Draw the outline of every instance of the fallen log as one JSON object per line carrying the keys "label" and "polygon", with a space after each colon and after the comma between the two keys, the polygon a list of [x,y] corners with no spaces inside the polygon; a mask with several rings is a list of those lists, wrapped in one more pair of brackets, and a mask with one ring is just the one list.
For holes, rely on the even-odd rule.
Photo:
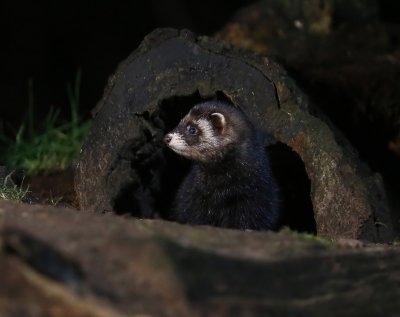
{"label": "fallen log", "polygon": [[398,282],[400,278],[400,248],[381,245],[364,245],[351,241],[334,245],[328,241],[287,231],[278,233],[270,232],[247,232],[209,227],[194,227],[158,220],[127,219],[111,213],[104,215],[48,206],[17,204],[0,201],[0,270],[2,274],[0,286],[0,315],[36,317],[47,316],[175,316],[284,316],[293,315],[316,316],[394,316],[400,309]]}
{"label": "fallen log", "polygon": [[[277,157],[276,172],[287,191],[288,203],[288,223],[294,230],[316,231],[318,235],[330,238],[365,239],[371,241],[390,241],[393,237],[393,230],[381,179],[360,162],[354,150],[346,140],[295,85],[285,72],[278,64],[267,58],[250,54],[207,37],[198,37],[187,31],[160,29],[148,35],[138,49],[120,64],[115,74],[111,76],[103,97],[95,109],[93,126],[84,144],[76,171],[76,189],[82,210],[101,212],[129,213],[140,218],[150,218],[156,215],[166,218],[179,182],[189,167],[163,149],[162,138],[196,102],[211,98],[229,99],[234,105],[241,108],[266,134],[265,144],[267,150]],[[293,166],[297,166],[292,174],[287,175]]]}

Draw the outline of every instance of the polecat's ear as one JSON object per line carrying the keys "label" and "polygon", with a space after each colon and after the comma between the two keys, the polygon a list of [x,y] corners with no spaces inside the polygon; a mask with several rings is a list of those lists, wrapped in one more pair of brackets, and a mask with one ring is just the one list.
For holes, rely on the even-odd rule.
{"label": "polecat's ear", "polygon": [[210,116],[211,121],[213,126],[216,130],[220,134],[224,131],[226,123],[225,117],[223,114],[219,113],[212,113]]}

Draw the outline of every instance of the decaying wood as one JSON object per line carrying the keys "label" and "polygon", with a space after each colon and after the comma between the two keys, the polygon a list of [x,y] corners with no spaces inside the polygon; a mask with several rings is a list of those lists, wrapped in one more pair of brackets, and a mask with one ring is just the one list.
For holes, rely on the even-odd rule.
{"label": "decaying wood", "polygon": [[[318,234],[325,237],[363,239],[374,241],[387,241],[392,239],[393,233],[385,196],[380,178],[370,172],[366,166],[362,165],[352,147],[336,130],[308,101],[278,64],[266,58],[249,54],[227,45],[206,37],[197,37],[190,32],[162,29],[149,34],[138,49],[122,63],[110,79],[103,97],[94,112],[95,116],[93,126],[83,147],[76,173],[76,189],[83,210],[101,212],[107,211],[128,212],[141,217],[150,217],[165,210],[172,199],[176,184],[173,177],[165,177],[172,161],[163,149],[162,138],[165,132],[176,124],[190,107],[190,100],[214,97],[222,94],[243,110],[271,136],[270,142],[280,142],[288,146],[300,156],[311,184],[310,195]],[[166,203],[160,207],[159,201]],[[173,165],[179,171],[179,165]]]}

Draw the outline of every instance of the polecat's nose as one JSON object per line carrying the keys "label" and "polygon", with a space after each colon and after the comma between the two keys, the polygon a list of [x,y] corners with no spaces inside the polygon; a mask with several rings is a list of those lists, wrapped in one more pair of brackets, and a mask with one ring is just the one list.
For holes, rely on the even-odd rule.
{"label": "polecat's nose", "polygon": [[172,136],[169,134],[167,134],[164,138],[164,142],[168,145],[172,139]]}

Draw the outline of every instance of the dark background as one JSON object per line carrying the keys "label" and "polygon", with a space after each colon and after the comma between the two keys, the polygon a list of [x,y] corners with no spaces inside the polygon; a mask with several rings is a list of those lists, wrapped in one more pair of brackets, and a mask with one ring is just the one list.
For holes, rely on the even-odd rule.
{"label": "dark background", "polygon": [[89,113],[101,96],[107,79],[114,71],[119,62],[126,58],[140,43],[145,35],[158,27],[187,28],[199,34],[209,35],[221,28],[239,8],[252,2],[243,0],[217,1],[213,0],[197,1],[174,0],[120,1],[23,1],[1,0],[0,5],[0,19],[1,41],[0,47],[1,69],[0,96],[0,126],[19,125],[26,114],[28,102],[28,83],[31,78],[33,85],[35,119],[40,120],[48,111],[51,106],[61,108],[63,117],[69,116],[69,104],[66,90],[67,82],[73,83],[79,68],[82,74],[81,95],[81,113],[84,118],[88,117]]}
{"label": "dark background", "polygon": [[[114,71],[119,62],[128,56],[139,44],[145,35],[158,27],[187,28],[199,34],[210,35],[217,31],[241,8],[254,2],[247,0],[232,0],[228,1],[216,0],[189,1],[183,0],[110,1],[25,1],[1,0],[0,5],[0,32],[1,36],[0,53],[1,64],[0,99],[0,128],[5,125],[18,126],[24,118],[28,103],[28,80],[32,79],[33,85],[35,115],[38,120],[46,114],[51,106],[61,108],[63,117],[69,115],[69,104],[66,90],[67,82],[73,82],[78,70],[82,71],[81,98],[81,112],[84,118],[89,117],[89,112],[100,98],[107,79]],[[399,18],[400,1],[394,0],[380,0],[381,19],[395,23]]]}

